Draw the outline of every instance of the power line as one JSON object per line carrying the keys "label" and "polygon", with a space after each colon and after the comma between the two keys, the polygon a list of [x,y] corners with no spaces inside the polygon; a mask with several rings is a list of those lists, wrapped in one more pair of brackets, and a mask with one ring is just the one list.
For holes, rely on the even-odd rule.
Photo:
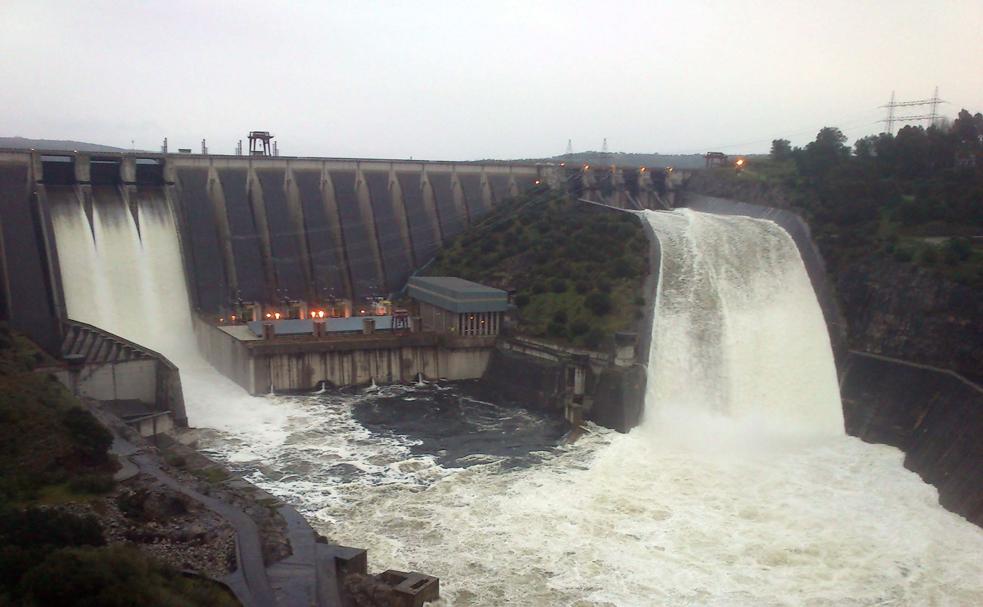
{"label": "power line", "polygon": [[[886,132],[893,135],[895,123],[912,122],[927,120],[930,126],[935,124],[938,118],[938,105],[946,102],[938,97],[938,86],[936,86],[932,97],[927,99],[897,102],[895,100],[895,92],[892,91],[890,103],[879,107],[887,109],[887,117],[879,122],[886,123]],[[926,107],[927,105],[931,108],[929,114],[923,114],[903,116],[899,117],[895,115],[896,108],[911,107]]]}

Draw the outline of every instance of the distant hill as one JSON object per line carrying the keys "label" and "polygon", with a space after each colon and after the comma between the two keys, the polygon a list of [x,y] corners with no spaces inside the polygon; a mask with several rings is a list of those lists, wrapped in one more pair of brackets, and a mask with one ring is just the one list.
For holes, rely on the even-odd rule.
{"label": "distant hill", "polygon": [[683,169],[703,168],[705,163],[703,154],[685,154],[633,153],[615,152],[610,154],[605,157],[600,151],[585,151],[572,154],[536,159],[525,159],[515,162],[547,162],[554,163],[567,162],[577,164],[587,163],[597,165],[608,165],[612,164],[622,167],[671,167]]}
{"label": "distant hill", "polygon": [[0,148],[28,149],[49,150],[55,151],[76,150],[82,152],[121,152],[128,151],[127,149],[91,143],[67,140],[32,139],[21,137],[0,137]]}

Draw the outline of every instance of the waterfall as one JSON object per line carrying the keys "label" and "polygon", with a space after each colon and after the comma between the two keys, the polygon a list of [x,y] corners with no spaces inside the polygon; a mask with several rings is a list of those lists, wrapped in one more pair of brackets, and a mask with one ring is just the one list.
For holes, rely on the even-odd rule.
{"label": "waterfall", "polygon": [[710,215],[683,209],[671,212],[646,211],[645,215],[661,244],[661,264],[653,323],[644,424],[664,426],[695,419],[720,420],[732,427],[753,427],[765,431],[843,434],[843,418],[834,364],[826,324],[796,246],[787,233],[773,222],[743,217]]}
{"label": "waterfall", "polygon": [[91,231],[81,203],[72,190],[61,190],[52,197],[53,223],[68,315],[70,319],[88,323],[162,353],[177,363],[197,356],[191,321],[191,316],[177,231],[173,215],[162,197],[139,196],[137,206],[137,217],[142,229],[138,231],[135,220],[118,195],[102,194],[93,205],[93,227]]}

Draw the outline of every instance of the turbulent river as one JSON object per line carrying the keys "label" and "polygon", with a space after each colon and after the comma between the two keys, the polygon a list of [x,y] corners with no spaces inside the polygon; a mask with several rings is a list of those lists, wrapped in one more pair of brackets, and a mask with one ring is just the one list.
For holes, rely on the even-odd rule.
{"label": "turbulent river", "polygon": [[714,217],[686,211],[646,214],[662,243],[663,262],[656,306],[645,420],[626,436],[595,427],[574,445],[560,445],[563,427],[554,419],[508,404],[487,402],[474,385],[430,383],[294,396],[252,397],[214,371],[196,353],[173,217],[160,202],[142,201],[139,234],[125,209],[96,209],[94,236],[79,208],[64,204],[53,216],[69,315],[161,351],[180,367],[190,423],[202,429],[202,448],[302,511],[320,531],[336,542],[368,548],[371,569],[415,569],[439,576],[446,605],[983,605],[983,531],[939,506],[936,490],[902,467],[902,454],[894,448],[866,444],[843,433],[836,377],[823,321],[794,244],[775,224],[751,219]]}

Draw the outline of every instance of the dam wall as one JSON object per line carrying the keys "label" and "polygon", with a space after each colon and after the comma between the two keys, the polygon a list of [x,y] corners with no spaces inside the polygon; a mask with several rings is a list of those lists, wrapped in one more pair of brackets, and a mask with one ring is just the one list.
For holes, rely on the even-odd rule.
{"label": "dam wall", "polygon": [[56,257],[52,255],[50,219],[35,190],[34,168],[30,154],[0,154],[0,320],[8,322],[13,329],[26,333],[48,352],[57,352],[61,342],[61,329],[59,319],[64,314],[57,285]]}
{"label": "dam wall", "polygon": [[552,173],[545,165],[424,161],[194,155],[187,154],[42,152],[0,149],[0,318],[32,336],[50,352],[56,351],[61,338],[60,322],[65,316],[56,244],[51,226],[51,215],[81,208],[95,237],[99,226],[121,221],[129,212],[139,231],[139,208],[176,212],[192,308],[208,314],[222,314],[238,301],[277,303],[287,300],[319,301],[332,297],[353,299],[399,291],[414,270],[427,262],[438,249],[504,199],[537,185]]}
{"label": "dam wall", "polygon": [[428,262],[437,250],[502,200],[528,188],[542,178],[544,167],[524,165],[343,159],[202,156],[182,155],[162,158],[164,187],[179,212],[193,300],[198,311],[218,315],[234,301],[278,302],[285,299],[315,301],[336,297],[355,300],[372,295],[384,295],[400,290],[413,270]]}

